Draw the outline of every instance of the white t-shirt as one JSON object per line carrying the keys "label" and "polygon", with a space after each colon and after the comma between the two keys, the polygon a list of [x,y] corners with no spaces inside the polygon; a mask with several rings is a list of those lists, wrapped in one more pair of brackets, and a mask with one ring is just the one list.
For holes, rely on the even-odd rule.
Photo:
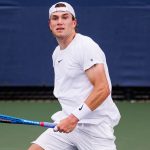
{"label": "white t-shirt", "polygon": [[[52,116],[52,119],[58,121],[63,118],[72,113],[80,104],[84,102],[91,92],[93,88],[93,86],[88,79],[85,73],[85,70],[89,69],[91,67],[96,64],[104,64],[105,71],[109,86],[111,91],[111,83],[108,70],[105,56],[103,52],[99,46],[90,38],[81,34],[77,33],[75,37],[69,45],[65,49],[61,50],[59,46],[57,46],[52,56],[55,76],[54,89],[54,94],[56,98],[58,98],[62,108],[62,111]],[[116,106],[113,102],[110,94],[107,99],[95,110],[93,111],[78,123],[88,123],[95,124],[99,123],[104,120],[113,125],[115,125],[119,122],[120,116],[119,112]]]}

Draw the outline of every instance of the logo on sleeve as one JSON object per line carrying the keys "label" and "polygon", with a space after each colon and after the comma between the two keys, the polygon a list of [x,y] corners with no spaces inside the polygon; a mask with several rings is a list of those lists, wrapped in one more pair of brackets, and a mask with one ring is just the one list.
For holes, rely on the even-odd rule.
{"label": "logo on sleeve", "polygon": [[78,109],[81,110],[82,110],[83,106],[83,105]]}
{"label": "logo on sleeve", "polygon": [[92,57],[90,60],[91,61],[93,61]]}

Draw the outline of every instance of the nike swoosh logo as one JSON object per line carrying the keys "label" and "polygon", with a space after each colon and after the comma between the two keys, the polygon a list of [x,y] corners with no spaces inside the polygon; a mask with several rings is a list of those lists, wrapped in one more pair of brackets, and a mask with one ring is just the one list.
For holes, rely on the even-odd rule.
{"label": "nike swoosh logo", "polygon": [[59,60],[58,61],[59,64],[63,59]]}
{"label": "nike swoosh logo", "polygon": [[83,106],[83,105],[78,109],[81,110],[82,110]]}

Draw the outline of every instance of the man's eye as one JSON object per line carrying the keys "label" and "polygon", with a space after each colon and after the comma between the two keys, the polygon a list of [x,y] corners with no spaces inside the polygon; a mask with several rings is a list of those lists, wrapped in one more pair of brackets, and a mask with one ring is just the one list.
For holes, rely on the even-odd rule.
{"label": "man's eye", "polygon": [[52,17],[52,20],[57,20],[59,18],[55,17]]}
{"label": "man's eye", "polygon": [[68,16],[64,16],[61,18],[66,19],[68,18]]}

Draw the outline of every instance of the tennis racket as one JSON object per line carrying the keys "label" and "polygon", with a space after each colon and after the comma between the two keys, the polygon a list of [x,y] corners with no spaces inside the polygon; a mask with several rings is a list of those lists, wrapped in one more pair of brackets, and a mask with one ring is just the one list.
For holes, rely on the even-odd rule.
{"label": "tennis racket", "polygon": [[27,120],[22,118],[18,118],[11,116],[0,114],[0,123],[16,124],[28,125],[39,126],[49,128],[53,128],[57,125],[54,123],[46,122],[42,122],[30,120]]}

